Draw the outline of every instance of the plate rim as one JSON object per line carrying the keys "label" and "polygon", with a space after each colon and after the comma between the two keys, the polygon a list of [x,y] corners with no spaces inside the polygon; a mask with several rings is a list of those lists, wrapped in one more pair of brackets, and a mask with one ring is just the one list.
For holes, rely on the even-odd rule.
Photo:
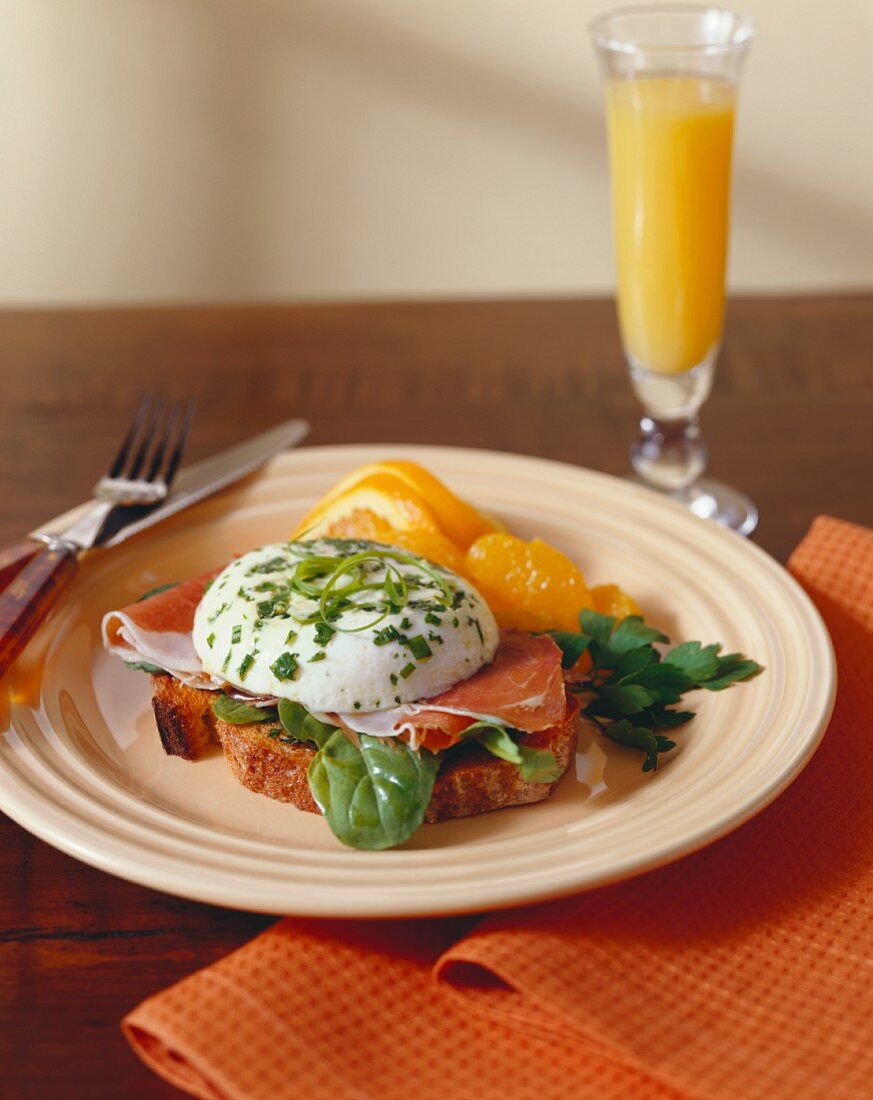
{"label": "plate rim", "polygon": [[[18,791],[5,758],[0,756],[0,808],[27,831],[76,859],[128,881],[197,901],[258,912],[328,917],[349,916],[366,918],[435,916],[500,909],[557,898],[617,882],[666,865],[709,845],[753,818],[790,786],[813,756],[824,735],[835,704],[837,677],[835,657],[828,631],[814,603],[792,575],[760,547],[727,530],[689,514],[682,504],[612,475],[552,459],[490,449],[422,444],[344,444],[299,447],[281,453],[251,480],[256,481],[268,471],[305,458],[357,456],[363,462],[397,451],[427,463],[427,454],[467,456],[537,467],[586,479],[607,489],[620,486],[619,493],[676,516],[682,524],[702,525],[710,536],[730,540],[745,553],[751,552],[762,567],[775,574],[803,612],[825,659],[818,667],[827,674],[818,717],[795,747],[788,765],[709,826],[651,851],[614,860],[610,869],[578,880],[567,879],[558,885],[532,890],[521,883],[486,888],[481,882],[475,889],[476,900],[421,905],[413,897],[400,899],[391,892],[381,895],[378,887],[350,905],[346,898],[341,912],[336,902],[296,897],[291,909],[287,898],[253,898],[249,891],[211,878],[187,876],[175,853],[163,857],[164,869],[130,860],[133,853],[116,852],[114,837],[104,846],[79,840],[65,830],[64,823],[82,823],[71,810],[54,805],[49,814],[38,792]],[[233,494],[234,488],[204,503],[214,509],[222,497]],[[319,883],[317,894],[329,894],[336,889]],[[160,537],[158,527],[150,535]]]}

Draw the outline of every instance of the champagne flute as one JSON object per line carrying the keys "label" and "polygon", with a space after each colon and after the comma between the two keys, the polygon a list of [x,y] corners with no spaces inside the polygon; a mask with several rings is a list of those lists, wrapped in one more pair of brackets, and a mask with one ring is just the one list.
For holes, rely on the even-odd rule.
{"label": "champagne flute", "polygon": [[756,29],[749,18],[721,8],[681,4],[622,8],[598,17],[589,27],[604,79],[609,144],[620,330],[633,388],[644,408],[639,435],[631,448],[631,462],[640,481],[685,502],[696,514],[713,519],[748,536],[759,520],[754,503],[740,491],[702,476],[709,457],[699,429],[698,412],[711,390],[723,327],[733,131],[739,76]]}

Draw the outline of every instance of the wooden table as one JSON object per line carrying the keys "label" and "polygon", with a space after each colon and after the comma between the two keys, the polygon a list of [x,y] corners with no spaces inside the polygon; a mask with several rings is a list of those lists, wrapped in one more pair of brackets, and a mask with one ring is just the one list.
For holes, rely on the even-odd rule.
{"label": "wooden table", "polygon": [[[306,416],[314,426],[308,442],[427,442],[494,448],[554,458],[618,474],[627,471],[627,449],[638,413],[622,361],[611,302],[558,300],[489,302],[0,313],[0,384],[0,546],[88,495],[141,391],[197,396],[198,411],[188,457],[199,458],[293,415]],[[0,959],[0,1091],[11,1097],[123,1096],[129,1099],[173,1094],[129,1052],[118,1030],[118,1019],[138,1000],[238,947],[270,922],[267,918],[197,905],[123,882],[63,856],[4,818],[0,822]],[[749,491],[761,509],[759,544],[783,561],[818,512],[873,525],[873,385],[873,295],[742,299],[732,302],[717,386],[703,417],[715,474]]]}

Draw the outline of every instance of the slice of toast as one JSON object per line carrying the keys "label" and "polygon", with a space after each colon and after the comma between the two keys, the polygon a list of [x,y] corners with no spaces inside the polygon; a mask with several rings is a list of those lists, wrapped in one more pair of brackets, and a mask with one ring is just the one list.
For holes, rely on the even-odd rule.
{"label": "slice of toast", "polygon": [[[254,791],[309,812],[320,813],[309,789],[307,770],[316,750],[302,744],[285,744],[268,736],[277,723],[233,725],[216,718],[211,708],[216,693],[191,688],[167,675],[153,677],[153,708],[164,751],[193,761],[202,755],[211,740],[220,743],[230,769],[239,782]],[[515,765],[498,759],[473,741],[448,749],[435,782],[425,821],[431,823],[544,800],[550,795],[560,778],[551,783],[525,782]],[[569,706],[565,722],[541,733],[523,735],[521,743],[536,749],[549,749],[555,756],[562,776],[574,757],[580,722],[576,706]]]}

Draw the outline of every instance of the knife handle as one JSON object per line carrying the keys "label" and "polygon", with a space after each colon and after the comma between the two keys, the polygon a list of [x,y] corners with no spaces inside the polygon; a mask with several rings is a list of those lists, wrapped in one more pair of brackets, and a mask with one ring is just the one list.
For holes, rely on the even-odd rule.
{"label": "knife handle", "polygon": [[77,546],[57,540],[37,552],[0,595],[0,680],[5,675],[44,619],[62,591],[78,568]]}
{"label": "knife handle", "polygon": [[32,539],[25,539],[20,542],[0,550],[0,589],[5,588],[10,582],[25,566],[31,559],[37,555],[44,544]]}

